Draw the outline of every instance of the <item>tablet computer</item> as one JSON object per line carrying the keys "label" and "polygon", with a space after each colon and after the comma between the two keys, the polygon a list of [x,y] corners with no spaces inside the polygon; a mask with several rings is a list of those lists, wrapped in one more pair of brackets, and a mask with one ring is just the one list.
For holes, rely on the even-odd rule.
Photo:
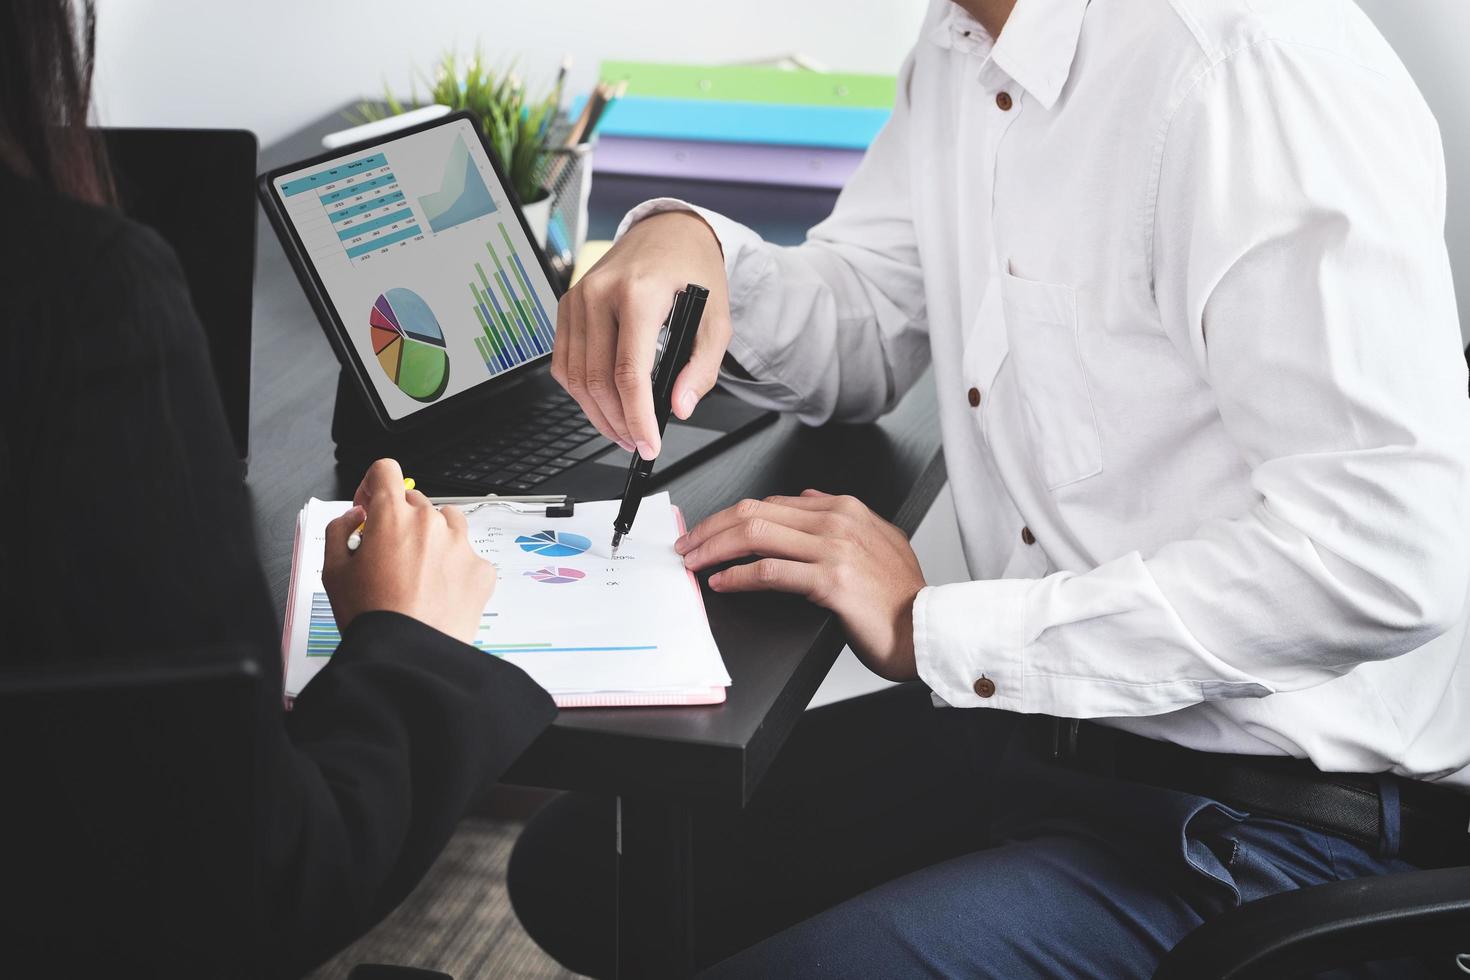
{"label": "tablet computer", "polygon": [[502,168],[470,113],[461,112],[261,174],[257,186],[262,202],[345,370],[357,382],[385,431],[414,430],[497,391],[550,356],[555,329],[557,296],[541,248],[535,243]]}

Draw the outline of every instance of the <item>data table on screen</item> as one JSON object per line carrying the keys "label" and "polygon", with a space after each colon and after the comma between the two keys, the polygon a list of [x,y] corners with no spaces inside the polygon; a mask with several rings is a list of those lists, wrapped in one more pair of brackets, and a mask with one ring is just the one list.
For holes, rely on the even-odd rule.
{"label": "data table on screen", "polygon": [[424,238],[421,226],[408,203],[392,168],[383,153],[377,153],[282,183],[281,194],[308,248],[316,257],[339,247],[355,265],[391,249]]}

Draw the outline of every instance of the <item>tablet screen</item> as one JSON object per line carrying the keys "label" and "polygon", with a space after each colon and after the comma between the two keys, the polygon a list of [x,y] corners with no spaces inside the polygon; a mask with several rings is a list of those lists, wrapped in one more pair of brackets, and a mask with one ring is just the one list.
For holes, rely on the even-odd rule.
{"label": "tablet screen", "polygon": [[368,149],[275,176],[272,182],[279,201],[343,328],[343,341],[353,347],[389,418],[398,420],[550,354],[555,326],[556,296],[471,120],[457,117],[439,125],[385,141]]}

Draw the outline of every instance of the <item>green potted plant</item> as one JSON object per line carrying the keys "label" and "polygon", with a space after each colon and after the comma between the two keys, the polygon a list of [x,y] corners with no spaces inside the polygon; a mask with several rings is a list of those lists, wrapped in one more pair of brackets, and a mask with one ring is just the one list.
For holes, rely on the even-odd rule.
{"label": "green potted plant", "polygon": [[379,120],[430,104],[444,105],[456,111],[467,110],[475,117],[499,159],[537,240],[544,245],[552,203],[550,192],[543,185],[550,153],[549,130],[559,111],[559,91],[553,90],[533,98],[511,67],[501,72],[487,67],[479,47],[463,64],[453,50],[446,51],[437,62],[430,77],[424,79],[429,89],[427,102],[419,102],[416,82],[411,83],[410,98],[406,104],[385,87],[384,102],[364,102],[356,111],[362,122]]}

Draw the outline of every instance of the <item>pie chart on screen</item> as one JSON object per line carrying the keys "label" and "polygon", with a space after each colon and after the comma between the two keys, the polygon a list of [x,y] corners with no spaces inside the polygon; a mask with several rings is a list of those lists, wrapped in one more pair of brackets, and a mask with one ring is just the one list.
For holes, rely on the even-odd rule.
{"label": "pie chart on screen", "polygon": [[417,293],[405,288],[392,288],[378,296],[369,314],[372,346],[380,366],[394,385],[410,397],[420,402],[433,402],[445,392],[449,377],[449,359],[442,329],[428,304]]}

